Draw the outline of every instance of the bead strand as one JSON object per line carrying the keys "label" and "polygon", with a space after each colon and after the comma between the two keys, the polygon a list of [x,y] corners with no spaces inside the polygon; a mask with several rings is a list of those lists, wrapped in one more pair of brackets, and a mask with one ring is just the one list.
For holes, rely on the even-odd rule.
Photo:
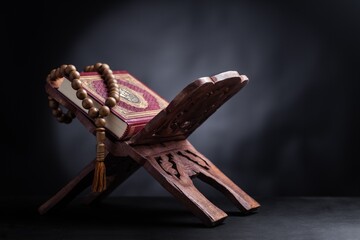
{"label": "bead strand", "polygon": [[[96,137],[97,141],[96,154],[96,163],[94,175],[94,179],[92,188],[93,192],[103,192],[106,188],[106,171],[104,162],[106,150],[105,147],[105,133],[106,117],[110,114],[111,108],[115,106],[120,100],[120,93],[117,81],[113,73],[108,64],[100,63],[96,63],[96,64],[85,67],[85,72],[91,72],[96,71],[103,79],[108,91],[108,95],[105,101],[105,104],[98,109],[94,106],[94,102],[88,95],[87,91],[83,88],[79,73],[74,65],[62,65],[58,68],[51,71],[46,80],[55,88],[59,87],[64,77],[71,81],[71,86],[76,92],[77,98],[82,101],[83,108],[87,110],[89,115],[94,121],[96,128]],[[75,116],[70,110],[65,115],[59,105],[60,105],[57,101],[49,96],[49,106],[52,110],[52,114],[61,122],[70,123]]]}
{"label": "bead strand", "polygon": [[74,90],[77,90],[76,94],[78,99],[82,100],[82,106],[88,110],[88,114],[91,118],[95,119],[95,123],[96,127],[105,127],[106,122],[105,118],[110,114],[110,109],[115,106],[119,102],[120,98],[119,86],[118,85],[114,75],[108,64],[96,63],[96,64],[85,67],[84,71],[89,72],[96,71],[101,76],[105,83],[107,87],[108,91],[108,96],[105,101],[105,105],[101,106],[99,110],[94,106],[93,102],[88,96],[86,90],[81,87],[81,82],[75,81],[75,82],[72,86]]}
{"label": "bead strand", "polygon": [[[57,87],[61,84],[57,83],[62,81],[64,77],[71,79],[80,78],[80,74],[76,70],[76,68],[72,65],[61,65],[60,67],[52,70],[47,77],[47,81],[52,85]],[[54,99],[48,96],[49,106],[52,110],[52,114],[59,122],[68,124],[72,122],[72,121],[75,117],[75,113],[74,115],[69,109],[65,114],[60,107],[60,104]]]}
{"label": "bead strand", "polygon": [[[106,123],[104,118],[110,114],[110,108],[114,107],[118,103],[120,99],[119,87],[111,69],[108,64],[96,63],[95,65],[87,66],[85,69],[86,72],[93,71],[97,71],[102,77],[108,89],[108,96],[105,101],[105,105],[100,107],[100,109],[95,108],[91,98],[89,98],[87,92],[82,86],[80,78],[80,73],[76,69],[74,65],[63,65],[57,69],[53,69],[48,76],[48,80],[53,84],[60,79],[64,77],[71,81],[71,85],[74,90],[76,90],[76,95],[78,99],[82,100],[82,106],[88,110],[88,114],[91,118],[95,119],[95,125],[98,127],[104,127]],[[49,106],[53,111],[53,115],[61,122],[70,123],[73,118],[75,117],[74,114],[68,113],[64,114],[56,101],[49,96]]]}
{"label": "bead strand", "polygon": [[106,122],[105,118],[110,114],[110,109],[118,103],[120,99],[120,94],[119,87],[111,69],[110,69],[109,65],[101,63],[96,63],[96,64],[85,67],[84,71],[89,72],[96,71],[101,76],[104,81],[108,91],[108,95],[105,101],[105,104],[98,109],[94,107],[93,102],[87,97],[87,93],[80,88],[77,91],[81,90],[84,98],[82,103],[84,108],[88,109],[88,114],[95,119],[97,144],[96,149],[96,164],[94,173],[94,177],[92,187],[92,192],[103,192],[106,188],[106,171],[104,162],[105,158],[105,128]]}
{"label": "bead strand", "polygon": [[52,114],[59,122],[68,124],[72,122],[72,121],[75,117],[75,114],[72,112],[68,110],[66,113],[63,113],[62,109],[60,108],[60,104],[54,99],[50,97],[48,97],[48,100],[50,109],[52,109]]}

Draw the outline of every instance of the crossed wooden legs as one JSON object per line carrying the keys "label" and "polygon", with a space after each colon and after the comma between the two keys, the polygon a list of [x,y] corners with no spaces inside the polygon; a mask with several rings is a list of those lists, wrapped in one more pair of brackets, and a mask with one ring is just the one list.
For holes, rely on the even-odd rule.
{"label": "crossed wooden legs", "polygon": [[[47,201],[40,206],[38,210],[40,214],[44,214],[51,211],[55,210],[66,205],[87,188],[91,186],[92,183],[95,165],[95,160],[84,167],[76,177],[74,178],[59,191]],[[85,198],[85,202],[90,203],[97,201],[99,201],[108,195],[119,185],[123,182],[130,176],[138,169],[140,168],[140,165],[128,157],[118,157],[108,154],[105,159],[107,170],[107,190],[101,193],[92,193]]]}
{"label": "crossed wooden legs", "polygon": [[169,142],[154,145],[150,148],[141,146],[134,147],[137,152],[146,159],[144,167],[163,187],[171,193],[193,212],[193,214],[200,218],[206,226],[211,226],[216,225],[222,222],[228,215],[213,204],[195,187],[191,178],[198,177],[222,192],[242,211],[251,211],[257,209],[260,205],[242,190],[219,170],[213,163],[195,149],[186,139],[182,141]]}
{"label": "crossed wooden legs", "polygon": [[[219,190],[233,202],[238,207],[240,211],[252,211],[257,209],[260,205],[220,171],[214,164],[200,153],[186,140],[179,141],[150,145],[129,146],[131,145],[121,146],[128,153],[129,157],[118,157],[109,153],[106,158],[107,176],[107,190],[101,193],[91,193],[86,199],[87,203],[91,203],[99,201],[108,195],[119,185],[123,182],[141,166],[142,166],[169,192],[177,199],[181,201],[185,206],[207,226],[213,226],[222,222],[228,215],[212,203],[194,186],[192,178],[197,177]],[[92,178],[94,171],[94,162],[90,162],[78,175],[56,194],[46,202],[38,209],[42,215],[50,210],[64,205],[70,201],[83,190],[91,185]]]}

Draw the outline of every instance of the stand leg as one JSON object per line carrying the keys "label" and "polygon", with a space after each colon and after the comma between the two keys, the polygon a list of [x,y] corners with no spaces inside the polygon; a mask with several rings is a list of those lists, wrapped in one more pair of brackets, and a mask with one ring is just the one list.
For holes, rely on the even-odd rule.
{"label": "stand leg", "polygon": [[229,198],[238,209],[244,212],[249,211],[253,211],[257,210],[261,205],[251,197],[235,184],[220,171],[216,172],[212,171],[206,172],[202,171],[198,176],[198,178],[212,186],[223,193],[227,198]]}
{"label": "stand leg", "polygon": [[40,206],[38,210],[40,214],[44,214],[50,211],[50,210],[54,210],[66,205],[71,201],[79,194],[84,190],[91,185],[92,179],[93,173],[94,175],[95,160],[90,163],[73,179],[59,191],[46,202]]}
{"label": "stand leg", "polygon": [[159,144],[134,146],[134,151],[132,155],[133,159],[143,164],[145,168],[165,189],[171,193],[195,214],[199,218],[208,226],[213,226],[218,224],[224,220],[227,216],[225,212],[218,208],[205,197],[194,185],[191,178],[197,177],[219,190],[226,196],[242,211],[254,211],[261,205],[252,198],[226,176],[209,160],[195,149],[187,140],[183,141],[168,142]]}
{"label": "stand leg", "polygon": [[214,226],[220,224],[227,216],[227,214],[213,204],[202,194],[198,190],[194,185],[188,173],[177,157],[169,153],[165,155],[147,158],[148,161],[144,164],[145,169],[168,191],[173,194],[175,198],[179,200],[196,216],[207,226]]}
{"label": "stand leg", "polygon": [[83,201],[87,204],[95,204],[99,202],[105,198],[109,195],[121,184],[136,171],[142,166],[140,165],[129,157],[114,157],[107,159],[106,163],[107,175],[107,189],[100,193],[95,193],[91,192]]}
{"label": "stand leg", "polygon": [[[87,188],[91,186],[93,178],[95,165],[95,160],[85,166],[81,172],[50,199],[40,206],[38,210],[40,214],[44,214],[50,211],[52,211],[66,205],[71,201],[79,194]],[[139,169],[140,165],[128,157],[116,157],[110,154],[106,156],[105,162],[107,171],[107,190],[101,193],[92,193],[84,199],[88,203],[93,203],[99,201],[108,195],[119,185],[123,182],[130,176],[138,169]]]}
{"label": "stand leg", "polygon": [[208,159],[200,153],[195,149],[190,147],[190,148],[177,152],[177,154],[181,156],[181,160],[191,166],[189,166],[193,171],[197,173],[196,176],[203,181],[207,183],[223,193],[227,197],[242,211],[254,211],[260,207],[260,204],[251,197],[232,181],[223,173]]}
{"label": "stand leg", "polygon": [[[212,203],[194,186],[192,178],[197,177],[221,191],[225,195],[242,211],[252,211],[257,209],[260,205],[220,171],[212,162],[196,150],[187,140],[151,145],[139,145],[126,150],[131,155],[128,157],[117,157],[109,153],[106,157],[105,161],[107,172],[107,190],[101,193],[90,193],[85,200],[89,204],[98,202],[107,196],[119,185],[123,182],[138,169],[142,166],[169,192],[180,201],[196,216],[207,226],[214,226],[220,224],[228,215]],[[77,177],[72,180],[56,194],[46,202],[38,208],[40,213],[44,214],[51,210],[56,209],[68,203],[86,188],[91,185],[94,172],[95,160],[84,168]]]}
{"label": "stand leg", "polygon": [[232,181],[223,173],[208,159],[203,155],[196,150],[193,146],[189,144],[186,148],[180,151],[177,151],[177,155],[181,156],[181,160],[185,164],[189,164],[189,168],[193,169],[197,177],[203,181],[209,184],[221,192],[233,202],[236,207],[243,211],[253,211],[259,208],[261,205],[246,193],[237,185]]}

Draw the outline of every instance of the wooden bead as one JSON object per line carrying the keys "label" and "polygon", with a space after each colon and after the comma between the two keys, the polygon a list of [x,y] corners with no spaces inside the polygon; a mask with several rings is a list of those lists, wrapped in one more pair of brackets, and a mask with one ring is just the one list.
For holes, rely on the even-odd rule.
{"label": "wooden bead", "polygon": [[114,97],[115,99],[115,97],[111,95],[119,95],[120,93],[118,89],[110,89],[108,96],[110,97]]}
{"label": "wooden bead", "polygon": [[72,118],[66,115],[64,115],[63,122],[66,124],[68,124],[72,122]]}
{"label": "wooden bead", "polygon": [[86,98],[82,101],[82,105],[85,109],[89,109],[93,107],[94,106],[93,102],[90,98]]}
{"label": "wooden bead", "polygon": [[71,85],[74,90],[77,90],[81,88],[82,86],[82,82],[78,79],[74,79],[71,84]]}
{"label": "wooden bead", "polygon": [[76,71],[71,71],[69,75],[69,80],[72,81],[75,79],[79,79],[80,77],[80,73],[79,72],[75,70]]}
{"label": "wooden bead", "polygon": [[112,91],[109,93],[109,97],[115,98],[115,101],[118,102],[120,101],[120,96],[117,91]]}
{"label": "wooden bead", "polygon": [[105,127],[106,123],[106,120],[103,118],[97,118],[95,121],[95,125],[98,127]]}
{"label": "wooden bead", "polygon": [[104,73],[106,71],[110,68],[108,64],[103,64],[99,67],[98,71],[100,74]]}
{"label": "wooden bead", "polygon": [[108,76],[114,76],[113,71],[109,68],[105,70],[102,74],[102,75],[104,79]]}
{"label": "wooden bead", "polygon": [[105,105],[109,107],[110,108],[114,107],[116,105],[116,101],[115,98],[111,97],[108,97],[105,102]]}
{"label": "wooden bead", "polygon": [[75,118],[75,114],[71,111],[67,111],[66,116],[70,118],[71,119]]}
{"label": "wooden bead", "polygon": [[74,65],[67,65],[66,69],[65,70],[65,74],[68,75],[69,75],[71,71],[76,71],[76,69]]}
{"label": "wooden bead", "polygon": [[113,97],[109,95],[111,94],[116,94],[114,95],[118,94],[119,96],[120,92],[118,88],[110,88],[109,91],[108,96],[111,97]]}
{"label": "wooden bead", "polygon": [[119,88],[112,88],[114,89],[109,89],[109,91],[108,96],[111,97],[111,94],[119,94],[120,93]]}
{"label": "wooden bead", "polygon": [[117,83],[113,82],[111,84],[107,85],[107,88],[110,89],[118,89],[119,87]]}
{"label": "wooden bead", "polygon": [[118,94],[113,94],[109,95],[109,96],[114,98],[118,104],[119,100],[120,102],[120,95]]}
{"label": "wooden bead", "polygon": [[117,80],[114,78],[110,79],[106,82],[107,87],[108,86],[111,84],[117,84]]}
{"label": "wooden bead", "polygon": [[55,72],[56,79],[64,77],[63,76],[61,72],[61,69],[59,68],[57,68]]}
{"label": "wooden bead", "polygon": [[88,110],[88,114],[91,118],[95,118],[98,117],[99,113],[99,110],[95,107],[93,107]]}
{"label": "wooden bead", "polygon": [[60,71],[63,77],[66,73],[66,71],[65,71],[67,67],[67,66],[68,65],[64,64],[60,66]]}
{"label": "wooden bead", "polygon": [[85,72],[92,72],[93,70],[93,66],[89,65],[91,66],[86,66],[84,69]]}
{"label": "wooden bead", "polygon": [[96,63],[94,66],[94,70],[96,71],[99,71],[99,69],[102,64],[103,63],[98,63],[100,62]]}
{"label": "wooden bead", "polygon": [[104,73],[103,76],[104,80],[107,81],[108,81],[115,78],[114,74],[109,72],[110,73]]}
{"label": "wooden bead", "polygon": [[105,117],[109,115],[110,113],[110,108],[107,106],[102,106],[101,108],[100,106],[99,113],[101,117]]}
{"label": "wooden bead", "polygon": [[59,106],[59,104],[56,100],[52,99],[48,102],[50,108],[53,109],[57,109]]}
{"label": "wooden bead", "polygon": [[55,81],[57,79],[56,74],[56,69],[53,69],[50,73],[50,81]]}
{"label": "wooden bead", "polygon": [[61,116],[57,117],[57,120],[61,123],[63,123],[65,120],[65,115],[62,114]]}
{"label": "wooden bead", "polygon": [[112,74],[113,76],[113,71],[109,68],[105,70],[103,74],[105,75]]}
{"label": "wooden bead", "polygon": [[78,99],[82,100],[86,98],[87,97],[87,93],[86,90],[85,90],[82,88],[81,88],[77,90],[76,95]]}
{"label": "wooden bead", "polygon": [[59,116],[63,115],[62,110],[59,108],[54,109],[52,111],[52,115],[55,117],[61,117]]}

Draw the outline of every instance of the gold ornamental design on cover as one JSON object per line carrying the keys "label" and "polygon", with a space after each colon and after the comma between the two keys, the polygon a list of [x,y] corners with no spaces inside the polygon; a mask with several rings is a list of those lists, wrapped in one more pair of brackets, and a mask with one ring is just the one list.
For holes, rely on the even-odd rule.
{"label": "gold ornamental design on cover", "polygon": [[[133,119],[147,117],[152,117],[155,115],[169,104],[157,94],[141,82],[126,72],[122,73],[115,73],[114,76],[118,81],[120,93],[120,101],[113,109],[114,113],[125,119]],[[93,94],[94,99],[100,102],[104,102],[104,95],[105,91],[103,83],[100,79],[99,75],[92,75],[87,76],[85,75],[81,77],[84,88]]]}

